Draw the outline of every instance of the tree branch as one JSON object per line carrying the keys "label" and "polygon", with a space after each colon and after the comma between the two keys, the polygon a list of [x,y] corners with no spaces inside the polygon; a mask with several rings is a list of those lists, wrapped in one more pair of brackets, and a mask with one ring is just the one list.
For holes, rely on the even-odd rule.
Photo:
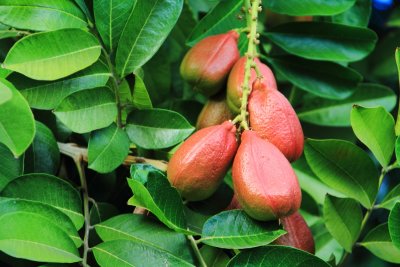
{"label": "tree branch", "polygon": [[[88,153],[87,148],[80,147],[76,144],[72,143],[62,143],[58,142],[58,146],[61,153],[70,157],[75,161],[81,159],[86,162],[88,162]],[[162,160],[158,160],[128,155],[122,164],[126,166],[129,166],[133,164],[144,163],[149,164],[162,171],[166,171],[167,167],[167,162]]]}

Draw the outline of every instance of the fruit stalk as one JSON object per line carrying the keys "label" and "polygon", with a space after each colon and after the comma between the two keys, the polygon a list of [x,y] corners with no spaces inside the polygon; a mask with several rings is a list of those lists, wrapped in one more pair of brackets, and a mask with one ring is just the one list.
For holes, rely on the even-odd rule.
{"label": "fruit stalk", "polygon": [[245,67],[245,73],[242,88],[243,88],[243,92],[241,104],[240,113],[235,121],[240,120],[240,125],[243,129],[247,130],[249,129],[247,111],[247,106],[248,98],[250,94],[251,90],[249,83],[251,76],[251,69],[255,68],[255,64],[254,59],[257,53],[256,48],[257,44],[259,43],[257,31],[258,15],[260,8],[261,0],[245,0],[245,5],[247,14],[246,15],[247,20],[247,24],[249,28],[249,32],[248,37],[249,38],[248,47],[246,54],[247,59]]}

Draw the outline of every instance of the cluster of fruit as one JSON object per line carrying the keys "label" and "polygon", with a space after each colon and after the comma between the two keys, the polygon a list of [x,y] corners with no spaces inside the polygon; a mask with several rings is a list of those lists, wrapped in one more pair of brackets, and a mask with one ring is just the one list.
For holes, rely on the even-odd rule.
{"label": "cluster of fruit", "polygon": [[[297,177],[290,164],[301,156],[303,150],[304,138],[300,122],[289,101],[278,91],[274,75],[268,67],[255,58],[253,64],[257,65],[258,72],[263,77],[257,77],[256,71],[252,68],[249,84],[252,88],[247,105],[250,128],[240,133],[230,119],[242,109],[242,95],[247,57],[240,58],[237,44],[239,35],[236,31],[205,38],[188,51],[181,65],[181,75],[196,90],[209,97],[217,95],[206,104],[198,119],[197,127],[199,130],[186,140],[177,150],[169,162],[167,173],[170,182],[188,201],[198,201],[210,197],[217,189],[233,161],[232,174],[235,196],[229,208],[241,208],[254,219],[264,221],[280,219],[288,234],[277,240],[278,244],[290,245],[314,253],[314,243],[311,233],[304,220],[298,212],[301,202],[301,191]],[[217,94],[225,87],[226,97]]]}

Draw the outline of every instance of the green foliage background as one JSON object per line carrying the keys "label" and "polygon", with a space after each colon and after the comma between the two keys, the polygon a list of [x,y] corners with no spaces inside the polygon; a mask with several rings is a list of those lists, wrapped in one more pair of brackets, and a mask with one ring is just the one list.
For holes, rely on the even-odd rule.
{"label": "green foliage background", "polygon": [[[183,202],[179,194],[165,179],[165,163],[180,143],[193,133],[197,117],[206,99],[193,91],[180,77],[179,66],[186,51],[204,37],[246,27],[241,1],[231,0],[212,1],[202,0],[65,0],[55,1],[33,0],[0,0],[0,179],[0,264],[14,266],[67,266],[79,263],[92,266],[188,266],[199,265],[196,247],[208,266],[294,266],[388,266],[400,263],[400,187],[399,183],[400,129],[394,112],[398,97],[398,76],[400,53],[395,48],[400,45],[400,6],[393,11],[386,25],[375,31],[368,27],[372,8],[371,0],[323,0],[264,0],[259,26],[261,36],[260,59],[274,70],[280,90],[288,97],[299,116],[307,139],[303,156],[293,164],[303,191],[302,214],[313,232],[317,253],[313,255],[293,248],[270,244],[285,232],[277,222],[260,223],[250,219],[242,210],[224,211],[233,194],[230,173],[212,198],[199,202]],[[238,45],[242,55],[246,49],[247,39],[243,32]],[[152,215],[132,214],[134,207],[145,207]],[[129,154],[137,157],[129,170],[123,163]],[[159,170],[145,162],[158,164]],[[155,160],[141,162],[143,157]]]}

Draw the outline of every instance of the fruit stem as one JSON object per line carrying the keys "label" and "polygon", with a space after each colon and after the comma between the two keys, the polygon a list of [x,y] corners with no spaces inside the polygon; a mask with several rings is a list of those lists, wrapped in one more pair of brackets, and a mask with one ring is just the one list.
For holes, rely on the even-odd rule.
{"label": "fruit stem", "polygon": [[[247,59],[245,66],[245,73],[243,82],[242,87],[242,98],[240,112],[240,118],[239,116],[236,118],[240,119],[240,127],[246,130],[250,129],[249,128],[248,121],[248,114],[247,110],[248,98],[250,94],[251,90],[249,84],[251,76],[251,70],[255,65],[254,59],[257,55],[256,45],[259,43],[257,31],[258,15],[260,9],[261,0],[245,0],[245,3],[247,24],[250,30],[248,37],[249,39],[248,44],[248,48],[246,54]],[[260,76],[260,71],[258,71],[257,76]]]}

